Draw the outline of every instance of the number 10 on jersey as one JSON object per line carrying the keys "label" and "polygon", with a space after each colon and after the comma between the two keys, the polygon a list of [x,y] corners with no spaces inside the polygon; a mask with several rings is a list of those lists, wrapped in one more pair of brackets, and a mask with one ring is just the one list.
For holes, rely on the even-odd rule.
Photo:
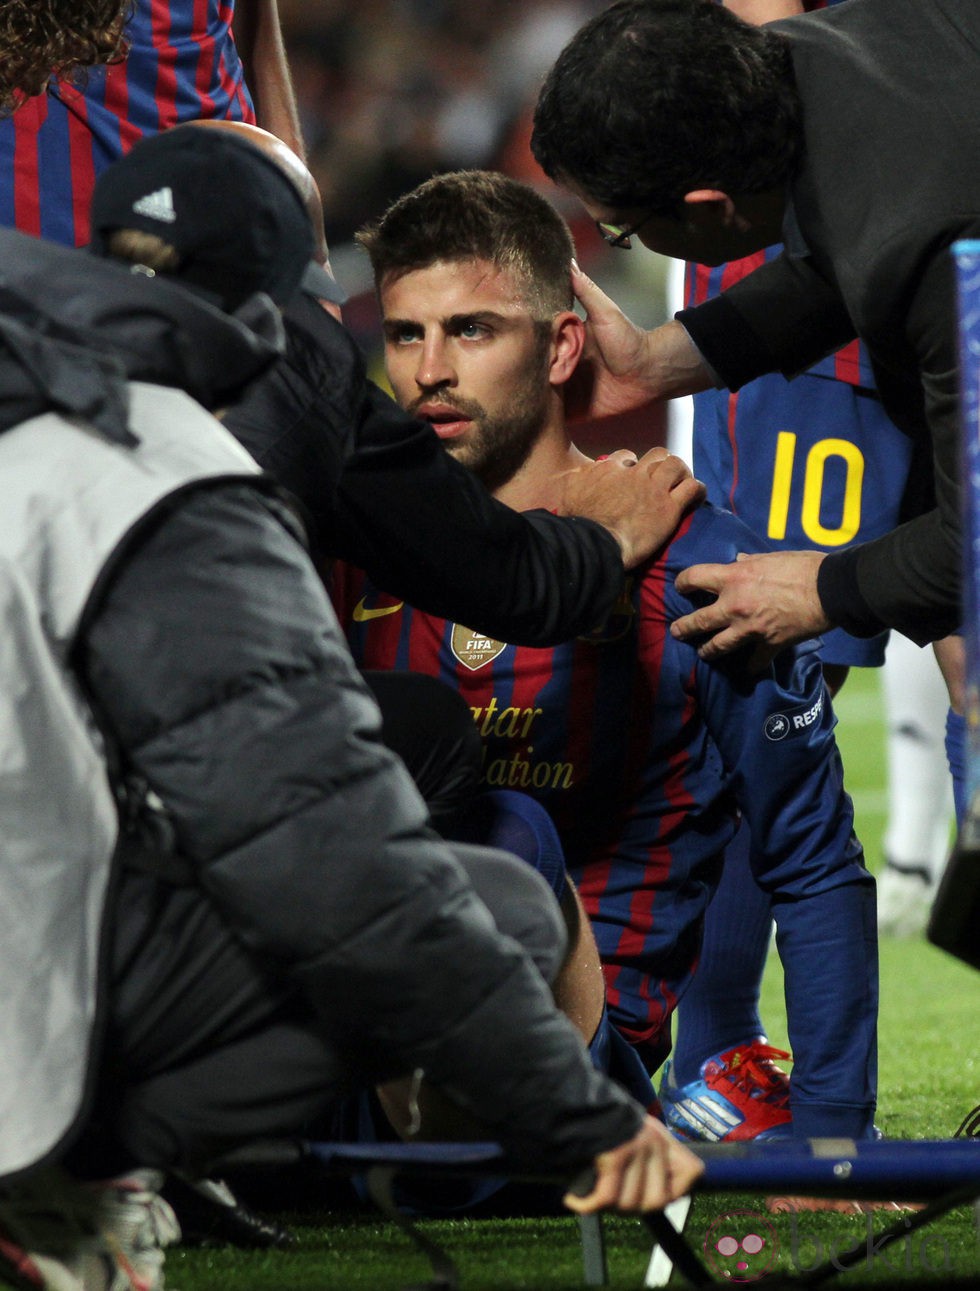
{"label": "number 10 on jersey", "polygon": [[[804,464],[802,503],[800,522],[804,534],[814,545],[822,547],[839,547],[853,539],[860,529],[862,489],[865,463],[860,449],[852,442],[837,438],[817,440],[808,450]],[[794,432],[780,431],[777,438],[767,535],[774,540],[785,540],[793,491],[792,487],[799,438]],[[828,463],[835,459],[843,462],[843,488],[836,487],[841,474],[839,465],[832,473],[835,483],[833,492],[839,500],[839,522],[835,528],[823,523],[821,512],[825,499]]]}

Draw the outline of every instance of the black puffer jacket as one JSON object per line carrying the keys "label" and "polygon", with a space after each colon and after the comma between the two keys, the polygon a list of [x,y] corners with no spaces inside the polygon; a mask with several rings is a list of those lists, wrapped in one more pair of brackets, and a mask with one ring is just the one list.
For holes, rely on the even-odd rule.
{"label": "black puffer jacket", "polygon": [[363,362],[350,334],[317,304],[304,296],[286,311],[287,355],[226,416],[225,425],[271,475],[298,497],[304,506],[316,557],[340,557],[365,569],[376,584],[430,613],[469,624],[502,640],[531,645],[553,644],[590,630],[605,619],[623,582],[619,548],[607,530],[589,520],[559,518],[542,511],[518,513],[493,499],[473,474],[447,453],[430,425],[408,416],[366,376]]}
{"label": "black puffer jacket", "polygon": [[246,485],[193,495],[132,553],[107,590],[85,635],[85,677],[133,767],[165,802],[181,848],[235,934],[307,993],[329,1038],[360,1077],[372,1082],[420,1067],[490,1125],[513,1152],[536,1163],[577,1164],[635,1133],[642,1117],[638,1106],[593,1067],[569,1021],[556,1011],[543,979],[517,944],[501,937],[448,846],[425,827],[426,809],[406,770],[380,741],[378,711],[355,667],[313,566],[267,500]]}
{"label": "black puffer jacket", "polygon": [[113,441],[128,442],[126,381],[143,381],[181,389],[210,410],[235,400],[280,355],[285,340],[278,312],[268,298],[257,294],[232,317],[165,280],[147,278],[111,261],[104,261],[6,229],[0,229],[0,430],[48,411],[83,417]]}

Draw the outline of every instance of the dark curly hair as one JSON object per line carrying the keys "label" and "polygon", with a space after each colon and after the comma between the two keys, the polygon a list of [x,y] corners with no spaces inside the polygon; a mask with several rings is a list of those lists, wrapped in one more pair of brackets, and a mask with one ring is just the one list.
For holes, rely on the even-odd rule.
{"label": "dark curly hair", "polygon": [[685,192],[710,186],[732,194],[759,192],[786,183],[796,167],[802,146],[801,112],[787,39],[782,35],[744,22],[721,5],[700,0],[618,0],[585,25],[568,43],[547,77],[536,108],[531,149],[544,171],[559,183],[571,181],[592,198],[613,208],[639,207],[664,215],[676,215]]}
{"label": "dark curly hair", "polygon": [[53,76],[70,77],[84,74],[83,69],[121,59],[126,53],[124,27],[133,6],[133,0],[3,0],[0,4],[0,113],[9,113],[27,98],[42,92]]}

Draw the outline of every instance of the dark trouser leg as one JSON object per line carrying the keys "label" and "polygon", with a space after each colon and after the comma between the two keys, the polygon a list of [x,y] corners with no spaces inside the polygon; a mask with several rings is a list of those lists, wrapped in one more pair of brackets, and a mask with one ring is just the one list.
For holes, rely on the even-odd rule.
{"label": "dark trouser leg", "polygon": [[[229,935],[219,915],[199,890],[168,886],[145,874],[125,871],[116,898],[109,975],[109,1013],[94,1115],[68,1162],[75,1171],[91,1178],[117,1174],[135,1164],[205,1173],[211,1162],[235,1149],[265,1138],[316,1135],[354,1084],[350,1071],[323,1034],[307,1001],[264,967]],[[564,927],[558,907],[545,882],[522,861],[489,849],[454,844],[454,850],[501,932],[522,944],[547,980],[553,979],[565,955]]]}
{"label": "dark trouser leg", "polygon": [[207,899],[195,889],[171,887],[141,873],[125,872],[116,896],[109,974],[109,1009],[95,1111],[85,1135],[69,1157],[72,1168],[90,1176],[113,1174],[134,1164],[202,1172],[211,1160],[235,1148],[263,1138],[311,1133],[349,1089],[351,1080],[341,1060],[317,1028],[310,1006],[281,979],[273,976],[231,936]]}
{"label": "dark trouser leg", "polygon": [[406,765],[428,806],[433,827],[445,837],[453,836],[454,827],[469,806],[477,789],[482,767],[482,743],[468,706],[455,690],[434,678],[417,673],[367,671],[362,674],[374,695],[382,713],[382,737],[385,743]]}
{"label": "dark trouser leg", "polygon": [[490,911],[499,930],[521,944],[547,982],[552,983],[563,964],[567,949],[566,927],[559,904],[544,878],[525,862],[507,853],[483,847],[453,842],[449,845],[467,873],[475,890]]}

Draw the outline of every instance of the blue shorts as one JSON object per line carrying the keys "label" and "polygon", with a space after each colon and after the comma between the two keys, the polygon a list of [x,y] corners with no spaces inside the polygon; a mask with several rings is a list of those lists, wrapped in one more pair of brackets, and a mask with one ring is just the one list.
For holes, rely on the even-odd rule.
{"label": "blue shorts", "polygon": [[[777,548],[835,551],[882,536],[897,526],[911,458],[911,442],[887,417],[875,393],[828,377],[806,374],[789,381],[778,375],[762,377],[735,393],[711,390],[695,396],[693,456],[695,474],[706,483],[709,500],[732,511]],[[823,635],[823,662],[861,666],[881,666],[887,634],[861,640],[837,629]]]}

